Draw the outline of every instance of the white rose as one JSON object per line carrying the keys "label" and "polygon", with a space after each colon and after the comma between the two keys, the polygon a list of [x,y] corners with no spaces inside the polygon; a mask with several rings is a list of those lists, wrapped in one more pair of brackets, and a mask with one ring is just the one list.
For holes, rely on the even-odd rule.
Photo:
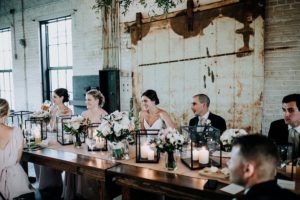
{"label": "white rose", "polygon": [[76,130],[78,130],[80,126],[80,123],[76,122],[72,124],[72,128]]}
{"label": "white rose", "polygon": [[122,125],[118,123],[114,122],[113,125],[114,123],[113,128],[113,129],[117,137],[119,137],[121,135]]}
{"label": "white rose", "polygon": [[124,118],[120,121],[120,125],[121,124],[123,129],[128,129],[130,124],[130,119],[129,121],[128,117],[122,117]]}

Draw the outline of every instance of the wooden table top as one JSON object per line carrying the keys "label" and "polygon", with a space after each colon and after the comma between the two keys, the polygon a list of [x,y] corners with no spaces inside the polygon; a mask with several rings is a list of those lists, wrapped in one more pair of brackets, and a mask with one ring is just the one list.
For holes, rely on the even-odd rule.
{"label": "wooden table top", "polygon": [[219,189],[227,185],[219,182],[218,188],[214,190],[204,189],[204,185],[207,181],[207,179],[197,178],[193,178],[188,176],[171,173],[140,167],[123,164],[121,164],[107,170],[108,176],[113,177],[113,181],[118,185],[125,186],[136,189],[141,189],[150,192],[156,193],[163,194],[173,197],[179,197],[183,199],[225,199],[232,199],[233,196],[224,192],[220,191]]}

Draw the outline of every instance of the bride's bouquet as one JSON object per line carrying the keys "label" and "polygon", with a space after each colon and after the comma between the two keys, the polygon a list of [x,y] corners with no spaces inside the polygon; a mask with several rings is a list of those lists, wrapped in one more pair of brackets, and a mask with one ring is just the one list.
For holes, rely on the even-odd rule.
{"label": "bride's bouquet", "polygon": [[234,138],[239,137],[245,135],[247,135],[247,132],[243,129],[228,129],[221,135],[220,139],[224,148],[224,149],[226,152],[230,152],[232,148],[232,144],[234,140]]}

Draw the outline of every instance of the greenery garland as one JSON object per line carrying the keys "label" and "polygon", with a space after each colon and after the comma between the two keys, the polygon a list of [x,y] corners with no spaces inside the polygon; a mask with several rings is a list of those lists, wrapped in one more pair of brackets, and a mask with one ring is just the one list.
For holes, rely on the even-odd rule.
{"label": "greenery garland", "polygon": [[[182,3],[183,0],[155,0],[154,3],[158,8],[162,8],[165,14],[166,13],[168,12],[170,8],[174,8],[178,5],[176,4]],[[99,10],[103,8],[107,8],[111,7],[112,3],[113,0],[95,0],[95,4],[96,3],[93,7],[93,9],[95,9]],[[121,13],[125,15],[127,12],[130,6],[134,1],[135,0],[120,0],[120,6],[124,8],[124,11]],[[148,0],[138,0],[137,3],[145,7],[147,7],[148,6],[147,1]]]}

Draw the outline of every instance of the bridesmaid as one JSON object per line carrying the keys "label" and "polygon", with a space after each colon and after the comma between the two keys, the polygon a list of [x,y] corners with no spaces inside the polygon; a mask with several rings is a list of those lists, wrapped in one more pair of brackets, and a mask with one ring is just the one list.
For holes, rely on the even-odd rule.
{"label": "bridesmaid", "polygon": [[69,103],[69,97],[68,90],[64,88],[57,88],[53,93],[53,95],[52,100],[54,105],[49,108],[51,117],[50,122],[50,128],[52,131],[56,131],[57,130],[56,123],[56,117],[61,116],[65,116],[72,115],[72,111],[66,104],[68,101]]}
{"label": "bridesmaid", "polygon": [[[48,189],[55,190],[59,192],[61,195],[62,189],[62,172],[58,170],[57,170],[44,166],[37,165],[35,164],[34,166],[37,179],[39,182],[39,189],[42,190],[41,192],[43,196],[43,190]],[[50,122],[50,129],[54,131],[57,129],[56,124],[56,117],[61,116],[65,116],[72,115],[72,111],[69,107],[65,105],[69,101],[69,97],[68,90],[64,88],[58,88],[53,92],[53,96],[52,100],[54,105],[49,108],[51,117]]]}
{"label": "bridesmaid", "polygon": [[[96,180],[80,175],[76,176],[67,172],[66,174],[64,186],[64,199],[72,199],[76,196],[84,197],[82,198],[87,199],[95,199],[99,198],[100,194],[99,193],[99,189],[100,185]],[[104,105],[105,99],[101,92],[97,90],[93,89],[86,93],[85,102],[88,109],[81,114],[84,117],[89,119],[91,123],[100,123],[103,117],[108,114],[102,107]]]}
{"label": "bridesmaid", "polygon": [[141,129],[160,129],[164,127],[171,128],[175,128],[175,127],[168,113],[164,110],[156,106],[159,104],[159,100],[157,95],[155,91],[153,90],[147,90],[142,94],[141,98],[143,111],[142,109],[139,114],[139,120],[141,125]]}
{"label": "bridesmaid", "polygon": [[18,196],[22,199],[20,196],[28,193],[32,194],[26,199],[34,199],[34,194],[30,188],[30,184],[27,176],[25,172],[19,163],[22,155],[23,149],[23,137],[22,132],[19,128],[7,126],[5,123],[9,114],[9,106],[8,102],[4,99],[0,98],[0,162],[0,199],[19,199]]}

